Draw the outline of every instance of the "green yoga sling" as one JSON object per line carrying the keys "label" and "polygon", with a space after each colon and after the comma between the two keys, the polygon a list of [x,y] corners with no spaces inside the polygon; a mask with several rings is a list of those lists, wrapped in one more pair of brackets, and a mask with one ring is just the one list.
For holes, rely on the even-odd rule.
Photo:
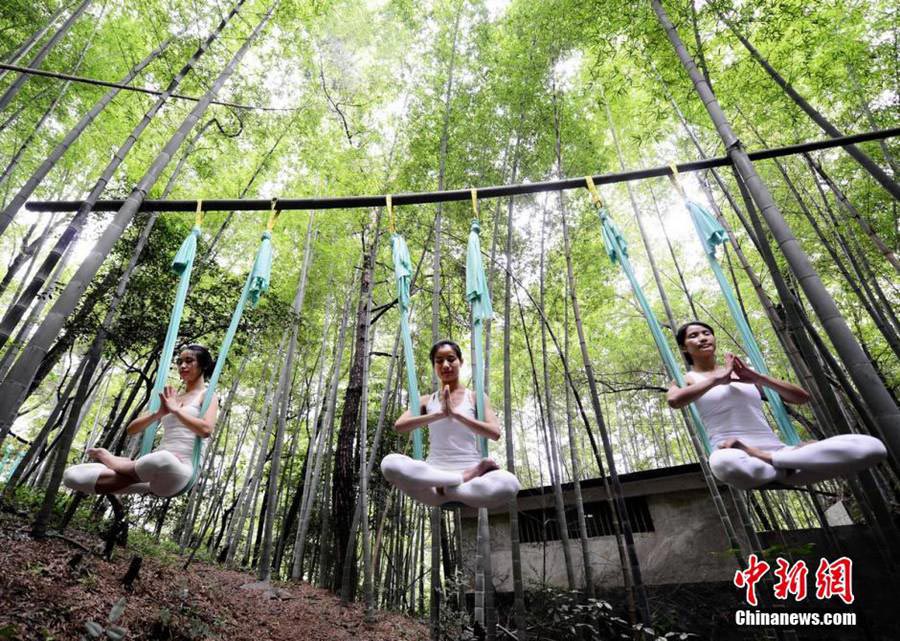
{"label": "green yoga sling", "polygon": [[[207,385],[199,416],[203,417],[212,402],[218,382],[247,302],[254,308],[269,287],[273,257],[271,230],[277,215],[273,213],[267,229],[262,235],[253,266],[248,275],[240,297],[233,312],[230,324],[219,348],[215,367]],[[183,312],[196,252],[197,240],[200,234],[200,226],[195,226],[183,243],[172,262],[172,269],[181,276],[170,316],[169,324],[162,354],[166,356],[173,353]],[[187,484],[174,496],[178,496],[190,490],[194,484],[199,473],[203,438],[196,436],[192,456],[192,475]],[[168,368],[161,364],[158,369],[149,408],[150,412],[156,412],[160,406],[160,396],[165,386]],[[144,431],[139,457],[151,452],[160,421],[156,421]]]}

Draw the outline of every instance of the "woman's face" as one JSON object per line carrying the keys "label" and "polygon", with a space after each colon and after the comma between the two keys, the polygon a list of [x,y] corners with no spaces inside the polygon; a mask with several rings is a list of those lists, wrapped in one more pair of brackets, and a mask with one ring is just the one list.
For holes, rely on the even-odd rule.
{"label": "woman's face", "polygon": [[435,373],[443,384],[458,380],[461,361],[452,346],[444,344],[439,347],[435,353],[434,360],[434,365]]}
{"label": "woman's face", "polygon": [[716,342],[714,334],[707,328],[700,325],[689,325],[686,331],[684,342],[684,351],[693,358],[699,357],[703,358],[715,353],[716,347]]}
{"label": "woman's face", "polygon": [[195,352],[189,349],[181,350],[179,355],[176,359],[176,364],[178,368],[180,378],[186,385],[194,382],[203,374]]}

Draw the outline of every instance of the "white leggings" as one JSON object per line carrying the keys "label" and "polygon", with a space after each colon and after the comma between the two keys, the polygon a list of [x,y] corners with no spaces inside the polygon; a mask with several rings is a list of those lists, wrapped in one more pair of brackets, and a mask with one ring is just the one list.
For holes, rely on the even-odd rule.
{"label": "white leggings", "polygon": [[[142,482],[131,485],[115,492],[115,494],[145,494],[150,493],[162,497],[171,497],[184,488],[192,476],[193,468],[191,464],[182,462],[172,453],[166,450],[157,450],[135,460],[135,473]],[[114,475],[113,471],[101,463],[85,463],[66,468],[63,477],[63,483],[70,489],[94,495],[96,482],[101,475]]]}
{"label": "white leggings", "polygon": [[[504,470],[494,470],[464,483],[460,472],[444,470],[422,461],[416,460],[402,454],[392,453],[384,457],[381,463],[381,469],[385,479],[411,497],[429,506],[439,506],[448,502],[460,502],[468,506],[478,508],[492,508],[504,506],[516,495],[520,488],[520,484],[514,475]],[[437,492],[437,487],[443,488],[443,495]]]}
{"label": "white leggings", "polygon": [[733,448],[716,449],[709,457],[710,470],[717,479],[741,490],[757,488],[773,482],[794,486],[800,486],[842,476],[848,476],[875,465],[886,458],[887,452],[882,442],[876,438],[867,435],[847,434],[832,437],[803,446],[786,446],[772,452],[772,464],[751,456],[741,449]]}

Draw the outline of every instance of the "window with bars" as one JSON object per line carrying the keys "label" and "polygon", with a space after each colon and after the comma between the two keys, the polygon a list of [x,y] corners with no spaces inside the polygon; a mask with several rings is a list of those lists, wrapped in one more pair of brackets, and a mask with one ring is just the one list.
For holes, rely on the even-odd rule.
{"label": "window with bars", "polygon": [[[519,511],[519,539],[521,543],[530,543],[560,540],[560,531],[555,508],[551,507],[542,509]],[[585,518],[588,537],[612,536],[614,532],[611,507],[608,501],[599,501],[584,504]],[[626,509],[633,532],[654,532],[654,527],[645,496],[625,498]],[[569,539],[579,539],[576,506],[567,506],[565,512]]]}

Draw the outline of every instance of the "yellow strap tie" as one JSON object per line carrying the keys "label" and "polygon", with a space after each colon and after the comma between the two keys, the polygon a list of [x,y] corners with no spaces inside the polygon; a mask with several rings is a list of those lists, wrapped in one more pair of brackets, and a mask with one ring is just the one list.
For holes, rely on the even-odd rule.
{"label": "yellow strap tie", "polygon": [[683,199],[687,200],[687,197],[679,178],[679,171],[677,167],[676,163],[670,161],[669,166],[671,172],[668,177],[675,188]]}
{"label": "yellow strap tie", "polygon": [[603,207],[603,202],[594,182],[592,176],[589,175],[585,177],[586,184],[590,194],[593,202],[599,207]]}
{"label": "yellow strap tie", "polygon": [[477,195],[477,190],[473,188],[471,191],[471,197],[473,213],[474,218],[478,219],[479,215]]}
{"label": "yellow strap tie", "polygon": [[392,200],[392,196],[389,194],[385,196],[386,202],[386,207],[388,215],[388,219],[389,229],[392,234],[397,232],[396,231],[394,215]]}
{"label": "yellow strap tie", "polygon": [[202,225],[204,214],[202,208],[202,203],[203,203],[202,199],[198,199],[196,208],[195,217],[195,227],[201,227]]}
{"label": "yellow strap tie", "polygon": [[277,208],[278,198],[271,198],[271,207],[270,214],[267,225],[267,231],[272,232],[279,216],[281,212],[281,210]]}

